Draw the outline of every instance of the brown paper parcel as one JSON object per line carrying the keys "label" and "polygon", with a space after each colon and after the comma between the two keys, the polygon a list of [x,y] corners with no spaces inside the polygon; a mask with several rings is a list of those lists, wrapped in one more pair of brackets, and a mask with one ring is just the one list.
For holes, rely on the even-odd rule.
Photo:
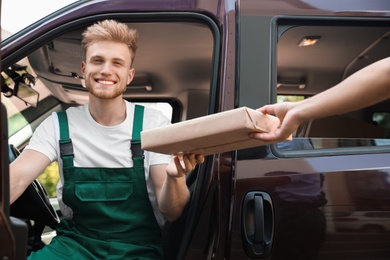
{"label": "brown paper parcel", "polygon": [[[193,153],[206,155],[219,153],[259,146],[276,142],[266,142],[261,140],[249,138],[248,134],[254,132],[269,132],[273,131],[279,126],[280,122],[277,117],[266,115],[256,110],[245,107],[239,108],[210,115],[189,120],[158,128],[147,130],[141,132],[141,139],[142,149],[159,153],[169,154]],[[291,140],[291,137],[285,140]]]}

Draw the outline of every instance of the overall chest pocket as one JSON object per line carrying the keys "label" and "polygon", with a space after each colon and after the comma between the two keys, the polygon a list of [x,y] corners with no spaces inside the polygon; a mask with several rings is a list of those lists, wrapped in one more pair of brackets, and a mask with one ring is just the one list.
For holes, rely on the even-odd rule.
{"label": "overall chest pocket", "polygon": [[133,181],[93,181],[95,182],[87,181],[89,182],[81,181],[75,181],[75,193],[78,198],[82,201],[121,201],[126,200],[130,197],[133,192]]}

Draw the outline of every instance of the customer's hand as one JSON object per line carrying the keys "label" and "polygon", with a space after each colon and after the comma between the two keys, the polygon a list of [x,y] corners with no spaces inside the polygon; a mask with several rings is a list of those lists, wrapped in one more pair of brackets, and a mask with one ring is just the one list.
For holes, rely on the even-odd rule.
{"label": "customer's hand", "polygon": [[299,119],[299,115],[296,113],[295,109],[301,102],[282,102],[284,103],[279,103],[263,106],[257,110],[265,114],[269,114],[274,115],[280,119],[280,125],[275,131],[267,133],[252,133],[248,135],[253,138],[258,139],[265,141],[280,141],[284,140],[290,136],[299,126],[303,121]]}

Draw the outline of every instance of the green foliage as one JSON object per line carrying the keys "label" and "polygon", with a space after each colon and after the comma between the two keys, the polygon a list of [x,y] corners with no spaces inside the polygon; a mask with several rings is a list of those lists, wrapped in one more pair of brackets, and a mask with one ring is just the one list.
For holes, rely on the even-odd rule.
{"label": "green foliage", "polygon": [[277,97],[277,101],[278,103],[283,102],[295,102],[303,100],[306,97],[302,96],[292,96],[278,95]]}
{"label": "green foliage", "polygon": [[58,163],[54,162],[50,164],[38,178],[38,180],[46,190],[48,194],[49,197],[56,197],[56,186],[59,180],[59,176]]}

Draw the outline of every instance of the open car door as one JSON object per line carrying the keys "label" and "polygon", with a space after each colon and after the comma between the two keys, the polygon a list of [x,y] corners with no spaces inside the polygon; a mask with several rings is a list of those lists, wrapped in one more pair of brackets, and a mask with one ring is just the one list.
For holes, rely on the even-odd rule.
{"label": "open car door", "polygon": [[0,200],[1,204],[0,211],[0,240],[2,241],[0,245],[0,255],[1,259],[15,259],[15,249],[16,249],[14,236],[11,227],[9,216],[9,179],[8,164],[5,162],[9,160],[6,155],[8,154],[7,143],[8,138],[6,137],[7,129],[7,124],[3,122],[8,122],[3,118],[7,118],[5,108],[2,104],[1,111],[2,126],[1,129],[1,141],[0,139],[2,149],[1,154],[1,171]]}
{"label": "open car door", "polygon": [[[8,153],[6,149],[7,148],[8,138],[5,138],[7,131],[7,124],[3,124],[4,118],[6,118],[5,108],[2,104],[1,109],[1,118],[0,118],[2,122],[1,127],[1,137],[0,142],[2,151],[0,155],[1,159],[0,180],[0,241],[2,241],[0,245],[0,259],[13,259],[15,252],[15,243],[10,224],[9,218],[8,187],[7,183],[9,183],[8,178],[8,166],[5,162],[7,158],[6,155]],[[0,1],[0,12],[1,10],[1,0]]]}
{"label": "open car door", "polygon": [[0,259],[26,259],[27,249],[27,233],[28,231],[26,223],[16,218],[10,217],[9,196],[9,168],[8,145],[8,130],[6,108],[2,103],[1,108],[1,141],[0,139],[1,147],[1,157],[0,192]]}

